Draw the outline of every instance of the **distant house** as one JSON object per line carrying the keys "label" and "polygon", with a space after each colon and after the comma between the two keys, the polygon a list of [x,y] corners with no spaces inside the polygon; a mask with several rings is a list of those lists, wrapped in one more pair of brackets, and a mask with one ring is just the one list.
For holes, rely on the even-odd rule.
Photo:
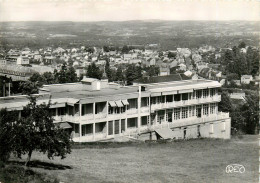
{"label": "distant house", "polygon": [[136,64],[141,63],[141,60],[139,59],[130,59],[128,63],[131,64]]}
{"label": "distant house", "polygon": [[160,71],[159,75],[161,76],[165,76],[170,75],[170,69],[166,67],[160,67]]}
{"label": "distant house", "polygon": [[0,65],[6,65],[6,63],[7,63],[5,59],[0,59]]}
{"label": "distant house", "polygon": [[29,58],[26,56],[21,56],[17,58],[17,65],[29,65]]}
{"label": "distant house", "polygon": [[244,84],[249,84],[252,80],[253,82],[253,78],[252,75],[242,75],[241,78],[241,83]]}
{"label": "distant house", "polygon": [[237,93],[239,92],[235,92],[230,94],[230,98],[233,99],[245,100],[245,94],[246,93],[242,92]]}
{"label": "distant house", "polygon": [[254,79],[255,85],[259,85],[260,80],[259,77],[260,76],[255,76]]}

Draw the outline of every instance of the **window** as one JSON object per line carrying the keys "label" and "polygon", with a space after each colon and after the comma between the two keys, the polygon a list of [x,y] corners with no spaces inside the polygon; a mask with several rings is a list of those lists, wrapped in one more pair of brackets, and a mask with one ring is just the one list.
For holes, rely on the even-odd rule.
{"label": "window", "polygon": [[129,128],[133,127],[137,127],[137,118],[128,118],[127,121],[127,127]]}
{"label": "window", "polygon": [[215,113],[216,105],[217,104],[213,103],[211,104],[210,105],[210,114],[214,114]]}
{"label": "window", "polygon": [[121,132],[122,134],[125,130],[125,119],[121,119]]}
{"label": "window", "polygon": [[166,98],[166,102],[173,102],[173,95],[167,95]]}
{"label": "window", "polygon": [[196,98],[201,98],[202,96],[202,90],[196,90]]}
{"label": "window", "polygon": [[210,91],[210,95],[211,97],[215,95],[216,91],[215,88],[211,88]]}
{"label": "window", "polygon": [[171,109],[169,110],[167,110],[166,117],[166,121],[168,122],[172,122],[172,116],[173,110]]}
{"label": "window", "polygon": [[125,110],[125,106],[120,108],[121,109],[121,113],[123,113],[127,110]]}
{"label": "window", "polygon": [[203,107],[203,115],[208,115],[209,113],[208,109],[209,105],[208,104],[204,104]]}
{"label": "window", "polygon": [[188,118],[188,107],[182,107],[182,119]]}
{"label": "window", "polygon": [[174,101],[180,101],[181,99],[181,94],[175,94],[174,97]]}
{"label": "window", "polygon": [[115,107],[115,114],[119,114],[120,112],[120,108],[119,107]]}
{"label": "window", "polygon": [[141,119],[141,125],[144,126],[148,124],[148,116],[142,116]]}
{"label": "window", "polygon": [[151,104],[156,104],[156,97],[151,97]]}
{"label": "window", "polygon": [[189,106],[189,117],[191,117],[195,115],[195,111],[194,113],[195,109],[195,106]]}
{"label": "window", "polygon": [[63,108],[58,108],[58,114],[59,116],[64,115],[65,115],[65,107],[61,107]]}
{"label": "window", "polygon": [[196,97],[196,91],[193,91],[192,95],[192,99],[195,99]]}
{"label": "window", "polygon": [[164,103],[165,101],[165,96],[158,96],[157,101],[158,99],[158,103]]}
{"label": "window", "polygon": [[196,115],[199,119],[201,116],[201,112],[202,106],[201,105],[197,105],[196,108]]}
{"label": "window", "polygon": [[113,133],[113,121],[109,121],[108,124],[108,135],[113,135],[114,131]]}
{"label": "window", "polygon": [[144,97],[142,98],[141,99],[141,107],[145,107],[149,105],[149,98],[145,97]]}
{"label": "window", "polygon": [[174,120],[176,120],[180,119],[180,108],[175,108],[174,111]]}
{"label": "window", "polygon": [[188,100],[188,93],[183,93],[182,96],[182,100]]}
{"label": "window", "polygon": [[203,89],[203,98],[209,97],[208,96],[208,89]]}
{"label": "window", "polygon": [[108,108],[108,112],[109,114],[113,114],[113,109],[109,104]]}

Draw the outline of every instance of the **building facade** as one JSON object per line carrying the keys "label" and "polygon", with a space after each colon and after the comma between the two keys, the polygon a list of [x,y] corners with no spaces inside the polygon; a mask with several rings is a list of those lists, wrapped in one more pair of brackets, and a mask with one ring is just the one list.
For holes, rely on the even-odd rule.
{"label": "building facade", "polygon": [[[101,80],[86,78],[80,83],[59,84],[51,85],[44,85],[39,94],[38,103],[48,102],[49,95],[53,96],[51,110],[54,118],[54,122],[64,127],[71,135],[73,141],[78,142],[85,142],[111,140],[124,137],[125,138],[145,140],[153,140],[161,138],[166,139],[166,138],[181,139],[202,137],[230,139],[231,120],[228,113],[218,112],[218,104],[221,100],[221,96],[218,93],[218,89],[221,85],[217,81],[205,80],[191,80],[146,84],[140,84],[137,86],[120,86],[112,83],[108,83],[107,80]],[[7,100],[1,97],[0,104],[0,109],[5,107],[9,110],[18,110],[22,113],[22,109],[29,101],[23,96],[19,97],[14,97]]]}

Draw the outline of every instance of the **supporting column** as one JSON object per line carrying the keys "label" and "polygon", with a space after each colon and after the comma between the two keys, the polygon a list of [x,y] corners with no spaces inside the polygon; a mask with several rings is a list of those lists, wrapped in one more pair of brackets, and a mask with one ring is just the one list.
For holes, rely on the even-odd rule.
{"label": "supporting column", "polygon": [[149,105],[148,103],[149,109],[149,118],[148,122],[149,124],[149,128],[151,128],[151,96],[148,97]]}
{"label": "supporting column", "polygon": [[167,109],[165,109],[164,120],[167,124],[168,123],[168,119],[166,122]]}
{"label": "supporting column", "polygon": [[121,119],[119,119],[119,135],[120,135],[122,130],[121,129]]}
{"label": "supporting column", "polygon": [[79,117],[80,115],[79,120],[80,118],[79,123],[79,139],[81,140],[79,140],[81,143],[82,129],[81,124],[82,110],[82,105],[80,102],[79,107]]}
{"label": "supporting column", "polygon": [[93,123],[93,138],[95,141],[95,123]]}
{"label": "supporting column", "polygon": [[93,119],[95,119],[95,101],[93,104]]}
{"label": "supporting column", "polygon": [[106,125],[106,136],[108,136],[109,123],[107,120]]}
{"label": "supporting column", "polygon": [[113,135],[115,135],[115,120],[113,120]]}
{"label": "supporting column", "polygon": [[138,120],[137,122],[138,124],[137,123],[138,133],[140,133],[140,129],[141,119],[141,85],[139,85],[139,89],[138,102]]}

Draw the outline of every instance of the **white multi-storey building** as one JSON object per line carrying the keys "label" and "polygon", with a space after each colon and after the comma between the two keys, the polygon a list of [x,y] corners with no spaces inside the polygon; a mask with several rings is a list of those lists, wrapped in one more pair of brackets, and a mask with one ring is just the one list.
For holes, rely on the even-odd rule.
{"label": "white multi-storey building", "polygon": [[[71,83],[63,84],[45,85],[40,90],[38,99],[38,103],[48,102],[50,95],[52,104],[51,109],[55,123],[58,123],[70,133],[73,141],[82,142],[99,141],[113,139],[124,136],[130,138],[135,138],[145,140],[163,138],[173,138],[177,139],[202,137],[217,138],[222,138],[226,139],[230,138],[231,120],[228,113],[219,112],[218,107],[221,97],[218,93],[218,89],[221,85],[217,81],[205,80],[189,80],[147,84],[140,84],[136,86],[121,86],[107,82],[107,80],[100,80],[88,78],[84,78],[81,83]],[[0,99],[0,109],[5,107],[9,110],[18,110],[22,112],[23,107],[28,103],[28,99],[24,96],[18,96],[14,97],[6,97]]]}

